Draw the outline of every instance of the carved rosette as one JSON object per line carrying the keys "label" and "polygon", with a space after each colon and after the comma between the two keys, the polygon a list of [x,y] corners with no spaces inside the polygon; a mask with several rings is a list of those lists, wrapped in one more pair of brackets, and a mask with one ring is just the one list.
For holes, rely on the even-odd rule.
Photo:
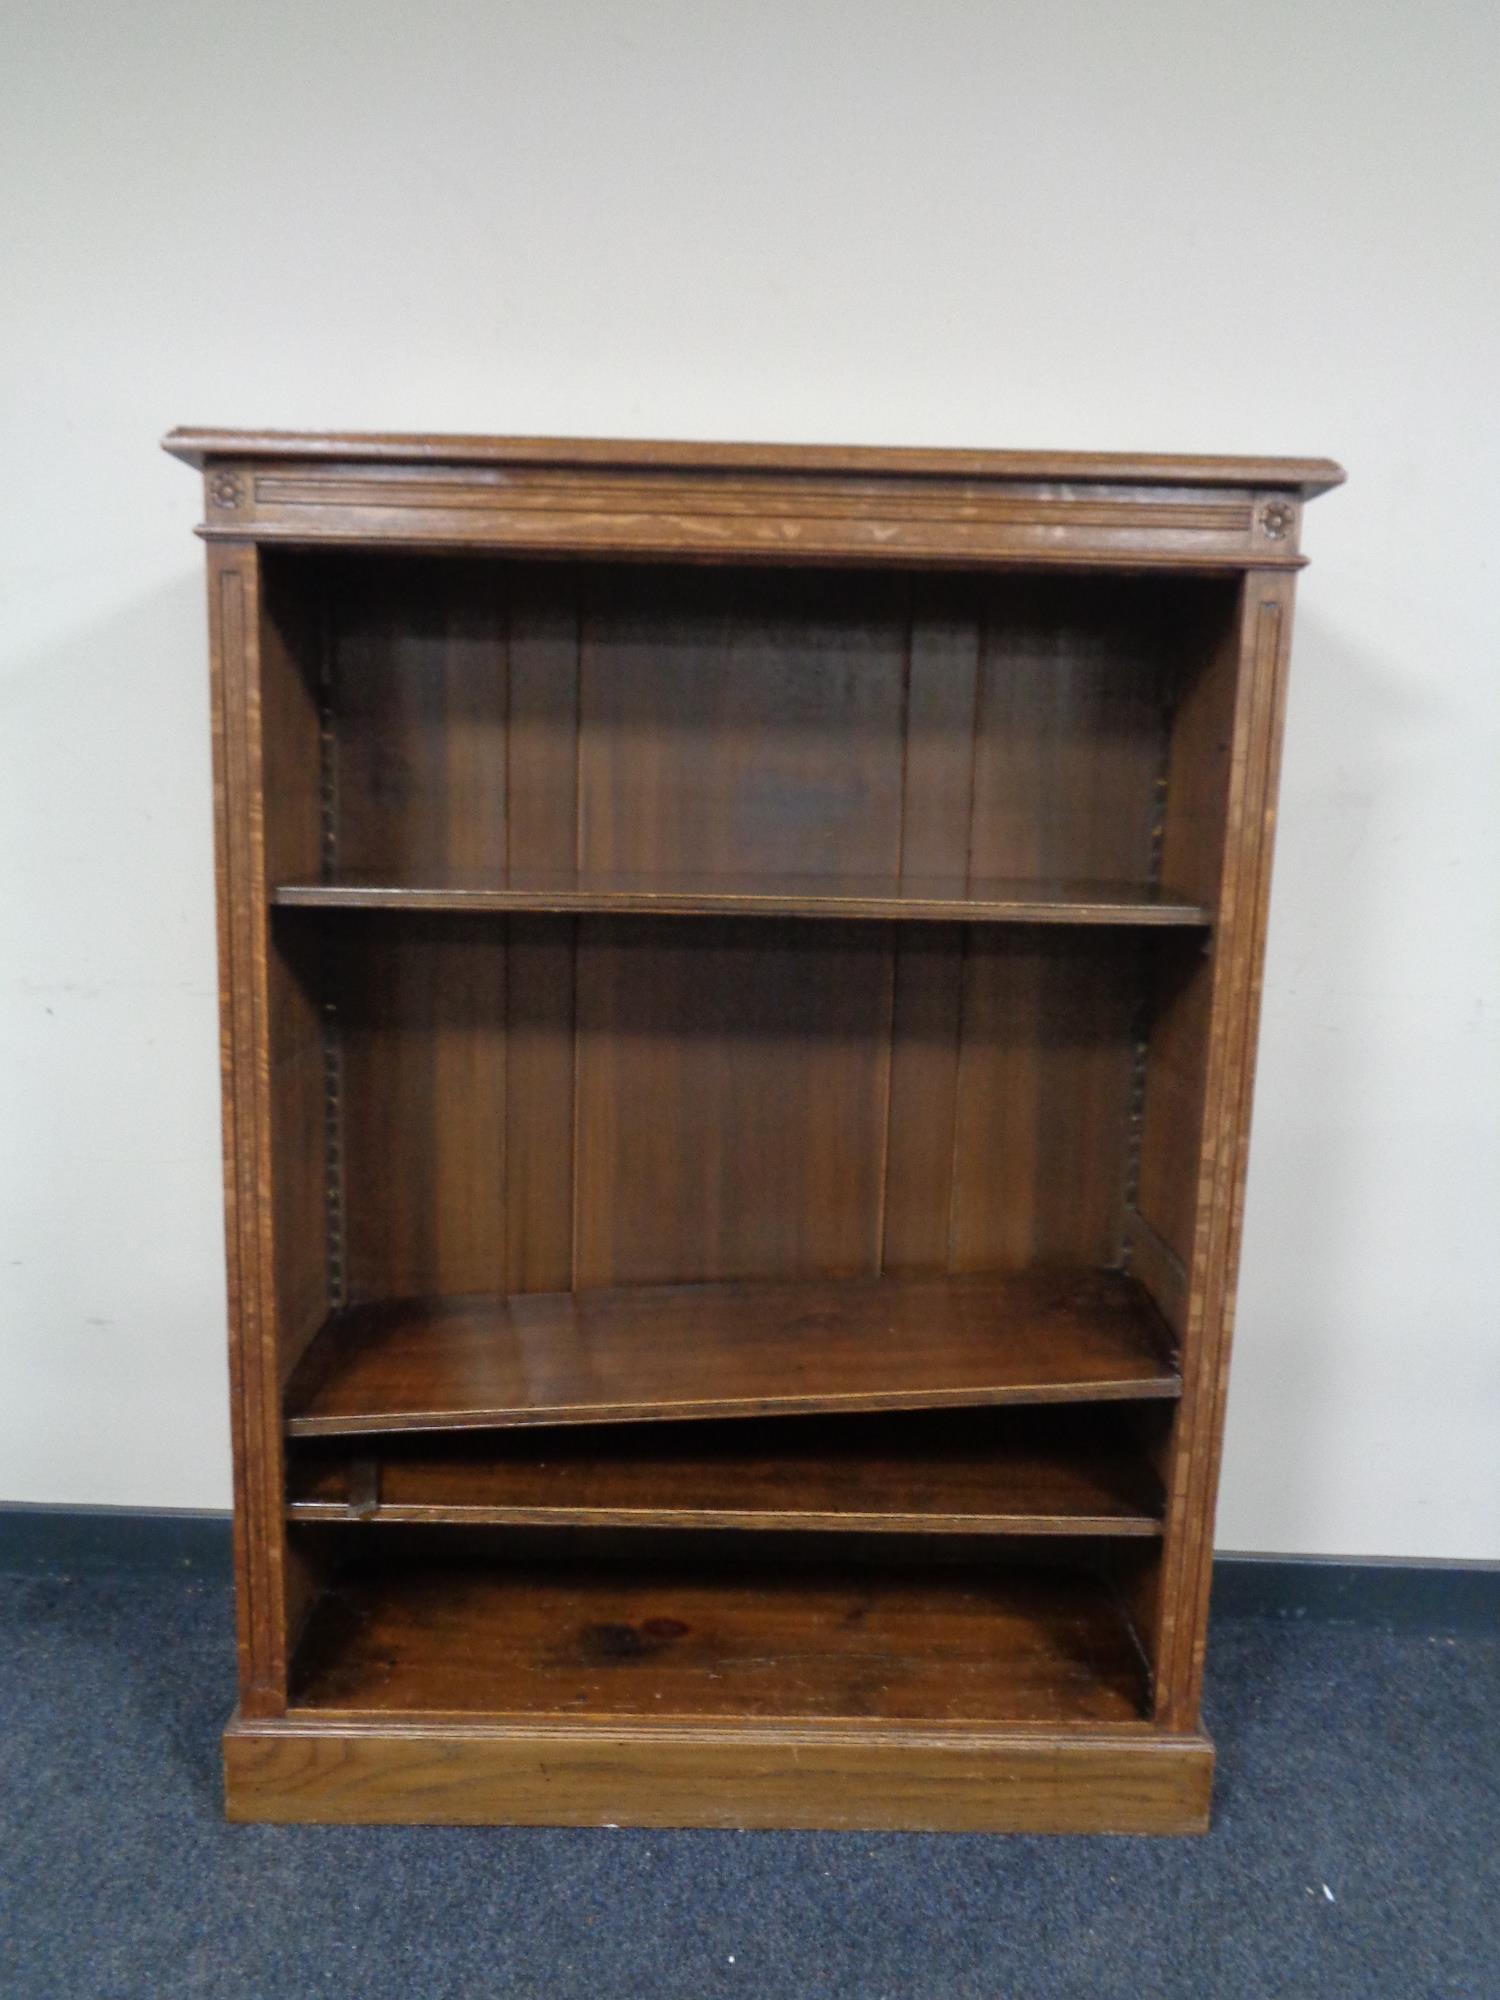
{"label": "carved rosette", "polygon": [[222,509],[236,509],[243,501],[245,492],[244,483],[240,475],[231,471],[217,471],[210,475],[207,482],[209,503],[213,506]]}
{"label": "carved rosette", "polygon": [[1296,526],[1296,507],[1291,501],[1273,500],[1263,504],[1260,510],[1260,523],[1264,533],[1271,540],[1285,540]]}

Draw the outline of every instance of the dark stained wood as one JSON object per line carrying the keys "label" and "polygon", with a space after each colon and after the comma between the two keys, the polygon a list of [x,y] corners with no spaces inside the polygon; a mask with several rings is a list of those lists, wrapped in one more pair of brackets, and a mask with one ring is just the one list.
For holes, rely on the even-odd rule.
{"label": "dark stained wood", "polygon": [[331,1006],[340,1025],[346,1290],[355,1300],[451,1291],[555,1290],[571,1285],[573,1268],[574,936],[569,921],[415,916],[373,923],[339,921],[337,956],[329,964]]}
{"label": "dark stained wood", "polygon": [[1148,881],[1152,876],[1155,787],[1166,754],[1162,682],[1169,658],[1159,638],[1157,592],[1148,585],[1123,593],[1112,578],[1019,577],[991,585],[982,600],[982,646],[974,728],[973,808],[966,865],[974,873],[1037,879],[1111,877]]}
{"label": "dark stained wood", "polygon": [[341,1024],[346,1273],[350,1298],[416,1293],[435,1288],[478,1292],[503,1288],[507,1266],[506,1189],[508,1083],[505,943],[483,919],[419,920],[401,927],[364,926],[341,939],[336,1011]]}
{"label": "dark stained wood", "polygon": [[910,580],[903,735],[904,763],[899,855],[903,877],[966,878],[972,874],[971,837],[979,660],[984,634],[974,585],[970,580],[920,575]]}
{"label": "dark stained wood", "polygon": [[899,578],[863,577],[854,589],[836,572],[797,574],[647,569],[618,573],[590,590],[581,631],[578,866],[639,877],[686,867],[703,874],[888,875],[900,868],[907,593]]}
{"label": "dark stained wood", "polygon": [[1009,928],[969,939],[955,927],[930,926],[895,959],[886,927],[745,920],[578,919],[503,919],[393,913],[342,917],[317,935],[338,942],[336,1015],[341,1024],[347,1291],[353,1299],[750,1278],[905,1275],[1012,1269],[1038,1259],[1109,1264],[1119,1259],[1136,1013],[1144,975],[1130,931]]}
{"label": "dark stained wood", "polygon": [[[1292,600],[1304,502],[1343,477],[1330,462],[197,432],[167,442],[204,473],[213,659],[241,1714],[225,1741],[231,1811],[244,1817],[1178,1830],[1205,1824],[1211,1753],[1197,1726]],[[330,1588],[331,1565],[356,1553],[370,1565],[350,1597]],[[287,1715],[294,1657],[325,1703]]]}
{"label": "dark stained wood", "polygon": [[1062,1269],[1025,1271],[1006,1278],[627,1288],[613,1291],[403,1302],[349,1308],[326,1327],[287,1392],[287,1430],[295,1435],[803,1411],[904,1409],[1176,1396],[1177,1374],[1165,1356],[1166,1332],[1137,1286],[1115,1274]]}
{"label": "dark stained wood", "polygon": [[961,1034],[956,1090],[949,1246],[950,1269],[973,1271],[1055,1262],[1109,1265],[1118,1263],[1133,1060],[1132,1025],[1140,979],[1134,939],[1050,932],[996,934],[971,934],[963,968]]}
{"label": "dark stained wood", "polygon": [[621,1527],[638,1526],[969,1534],[1158,1536],[1161,1490],[1152,1470],[1109,1412],[1061,1410],[1049,1424],[1038,1412],[1007,1412],[633,1426],[582,1433],[565,1429],[453,1439],[363,1440],[353,1446],[303,1443],[289,1463],[289,1518],[298,1521]]}
{"label": "dark stained wood", "polygon": [[277,559],[322,601],[328,633],[331,830],[319,867],[278,878],[288,899],[381,904],[389,891],[456,905],[584,910],[595,896],[700,907],[695,891],[799,910],[830,896],[834,914],[963,916],[947,904],[1003,904],[999,914],[1069,921],[1114,920],[1117,904],[1143,904],[1143,921],[1201,921],[1202,897],[1178,897],[1156,867],[1157,782],[1166,760],[1166,694],[1192,665],[1169,611],[1196,637],[1212,615],[1228,621],[1232,584],[1136,577],[895,580],[835,569],[786,578],[738,568],[579,566],[411,556],[395,561],[300,551]]}
{"label": "dark stained wood", "polygon": [[957,1162],[957,1085],[963,1034],[962,1004],[966,933],[955,928],[903,934],[894,970],[881,1259],[881,1270],[891,1278],[950,1269],[952,1248],[951,1223]]}
{"label": "dark stained wood", "polygon": [[574,1283],[582,1287],[758,1278],[856,1276],[878,1271],[891,963],[888,937],[871,928],[708,920],[689,929],[668,920],[596,920],[581,927],[578,959]]}
{"label": "dark stained wood", "polygon": [[1202,928],[1209,920],[1202,906],[1165,894],[1153,883],[910,876],[859,877],[800,874],[727,875],[674,872],[627,875],[613,871],[507,870],[488,877],[442,874],[441,879],[392,880],[388,871],[340,869],[337,880],[282,881],[271,892],[276,905],[300,908],[480,912],[754,915],[839,919],[1179,927]]}
{"label": "dark stained wood", "polygon": [[391,567],[366,560],[336,571],[329,594],[337,865],[357,871],[504,870],[508,859],[508,642],[505,586],[493,572],[475,565]]}
{"label": "dark stained wood", "polygon": [[[534,572],[513,568],[509,573],[506,614],[508,672],[505,789],[508,804],[507,861],[509,868],[560,873],[576,870],[579,858],[579,689],[581,642],[580,577],[571,569],[545,566]],[[445,863],[442,880],[451,880],[451,867]]]}
{"label": "dark stained wood", "polygon": [[[577,958],[575,927],[569,923],[518,918],[509,922],[506,948],[505,1047],[505,1291],[550,1291],[567,1289],[573,1283],[576,1012],[575,985]],[[445,1270],[437,1269],[422,1289],[443,1289]]]}
{"label": "dark stained wood", "polygon": [[748,1558],[734,1564],[672,1552],[644,1565],[611,1561],[502,1565],[426,1562],[353,1570],[325,1598],[298,1656],[295,1708],[305,1714],[560,1716],[583,1718],[855,1720],[993,1724],[1129,1723],[1141,1717],[1145,1691],[1141,1659],[1107,1590],[1087,1573],[1063,1567],[897,1564],[841,1569]]}

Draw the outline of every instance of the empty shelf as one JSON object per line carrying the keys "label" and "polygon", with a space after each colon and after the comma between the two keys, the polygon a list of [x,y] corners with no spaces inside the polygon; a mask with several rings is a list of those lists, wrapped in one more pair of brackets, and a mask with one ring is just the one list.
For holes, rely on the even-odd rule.
{"label": "empty shelf", "polygon": [[646,1566],[604,1559],[573,1563],[412,1563],[356,1569],[322,1600],[298,1655],[293,1711],[361,1715],[597,1718],[859,1720],[953,1723],[1138,1723],[1146,1703],[1145,1671],[1124,1619],[1103,1582],[1080,1570],[976,1563],[810,1566],[785,1561],[733,1562],[706,1552],[696,1561],[677,1554]]}

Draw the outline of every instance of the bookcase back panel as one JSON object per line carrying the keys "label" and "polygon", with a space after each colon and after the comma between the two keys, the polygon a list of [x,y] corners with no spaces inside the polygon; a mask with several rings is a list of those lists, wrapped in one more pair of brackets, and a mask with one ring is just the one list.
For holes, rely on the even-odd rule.
{"label": "bookcase back panel", "polygon": [[347,1280],[351,1296],[505,1290],[508,1085],[506,1026],[507,953],[503,927],[462,919],[348,927],[338,940],[336,1012],[340,1028],[343,1209]]}
{"label": "bookcase back panel", "polygon": [[334,566],[330,611],[336,771],[335,844],[340,866],[381,870],[400,865],[412,868],[504,869],[508,854],[509,761],[507,623],[507,571],[487,564],[355,563]]}
{"label": "bookcase back panel", "polygon": [[903,720],[907,606],[901,579],[871,578],[853,592],[840,576],[634,571],[587,581],[580,653],[578,858],[581,868],[644,871],[686,866],[708,872],[893,873],[900,867]]}
{"label": "bookcase back panel", "polygon": [[1027,880],[1052,878],[1148,881],[1153,873],[1153,841],[1166,743],[1166,700],[1175,681],[1176,653],[1166,645],[1159,585],[1075,577],[1016,577],[988,585],[977,600],[978,664],[967,863],[976,873]]}
{"label": "bookcase back panel", "polygon": [[345,1266],[353,1298],[740,1279],[1003,1270],[1043,1261],[1104,1265],[1118,1261],[1141,976],[1140,943],[1129,934],[934,926],[912,941],[890,926],[730,920],[396,917],[342,918],[330,961],[340,1045]]}
{"label": "bookcase back panel", "polygon": [[1140,994],[1137,940],[1129,933],[1103,940],[1039,931],[1014,934],[969,933],[961,997],[948,1258],[954,1270],[1009,1268],[1039,1261],[1109,1265],[1118,1260],[1129,1129],[1134,1041]]}
{"label": "bookcase back panel", "polygon": [[887,929],[726,922],[701,925],[604,920],[581,926],[577,991],[575,1283],[583,1287],[693,1279],[866,1274],[879,1267],[892,952]]}
{"label": "bookcase back panel", "polygon": [[992,576],[518,563],[465,559],[284,556],[320,609],[332,738],[330,859],[342,871],[401,880],[531,869],[869,875],[919,874],[1147,882],[1155,871],[1170,707],[1190,668],[1207,610],[1226,601],[1231,585],[1204,579],[1017,574]]}

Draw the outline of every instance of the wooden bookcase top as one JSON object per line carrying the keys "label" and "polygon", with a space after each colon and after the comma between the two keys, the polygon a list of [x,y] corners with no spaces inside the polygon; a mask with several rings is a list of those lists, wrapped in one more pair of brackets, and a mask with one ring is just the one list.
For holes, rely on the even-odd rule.
{"label": "wooden bookcase top", "polygon": [[188,426],[173,429],[163,440],[164,450],[199,469],[215,460],[572,467],[733,473],[786,472],[976,480],[1009,480],[1260,487],[1294,490],[1309,499],[1344,482],[1344,468],[1326,458],[1189,454],[1100,453],[664,440],[624,440],[425,434],[391,434],[238,430]]}
{"label": "wooden bookcase top", "polygon": [[1215,570],[1298,567],[1301,504],[1342,480],[1341,468],[1325,459],[937,450],[832,446],[337,434],[181,429],[167,435],[165,449],[203,471],[207,540],[486,550],[516,554],[795,565],[978,567],[1021,564]]}

